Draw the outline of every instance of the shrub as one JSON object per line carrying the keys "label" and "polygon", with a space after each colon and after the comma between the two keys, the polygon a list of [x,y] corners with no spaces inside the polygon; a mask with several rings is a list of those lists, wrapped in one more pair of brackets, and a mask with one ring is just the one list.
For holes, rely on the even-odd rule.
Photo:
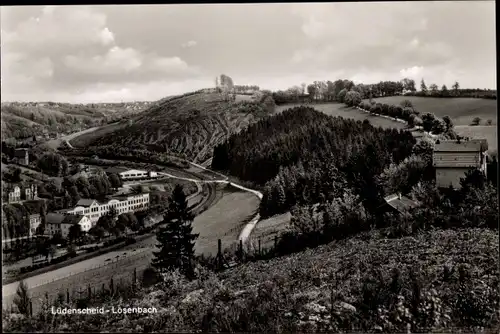
{"label": "shrub", "polygon": [[400,106],[403,108],[412,108],[413,110],[413,105],[411,101],[406,99],[406,100],[401,101]]}
{"label": "shrub", "polygon": [[14,304],[15,304],[19,312],[20,313],[26,316],[29,316],[30,310],[30,299],[27,285],[24,280],[20,282],[16,292],[16,296],[14,300]]}
{"label": "shrub", "polygon": [[429,132],[431,131],[434,124],[435,119],[436,119],[434,115],[431,113],[427,113],[422,116],[423,126],[424,131]]}
{"label": "shrub", "polygon": [[492,120],[490,119],[488,119],[486,123],[488,125],[492,125]]}
{"label": "shrub", "polygon": [[476,126],[480,124],[481,120],[481,118],[479,117],[475,117],[472,122],[472,125]]}
{"label": "shrub", "polygon": [[436,119],[433,121],[432,128],[432,132],[435,134],[441,134],[445,132],[446,130],[446,126],[444,122],[438,119]]}
{"label": "shrub", "polygon": [[153,285],[161,281],[161,276],[158,271],[154,268],[153,267],[149,267],[144,270],[142,277],[142,284],[144,287],[148,287]]}
{"label": "shrub", "polygon": [[403,112],[403,108],[400,106],[395,106],[394,111],[394,117],[399,118],[401,119],[402,117]]}
{"label": "shrub", "polygon": [[371,108],[370,109],[370,113],[380,114],[381,110],[381,108],[380,104],[372,104]]}

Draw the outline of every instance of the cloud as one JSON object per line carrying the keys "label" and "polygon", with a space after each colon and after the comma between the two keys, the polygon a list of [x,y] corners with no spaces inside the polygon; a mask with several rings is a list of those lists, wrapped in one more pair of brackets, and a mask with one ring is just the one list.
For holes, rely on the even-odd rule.
{"label": "cloud", "polygon": [[402,75],[414,76],[419,82],[422,76],[426,82],[451,85],[457,79],[462,87],[496,87],[496,55],[494,3],[483,1],[466,2],[298,3],[197,6],[174,5],[170,6],[12,6],[1,9],[2,99],[73,100],[75,96],[82,99],[101,98],[123,94],[125,98],[150,97],[154,94],[171,95],[168,90],[193,90],[201,82],[212,87],[216,75],[225,73],[233,77],[236,84],[256,84],[263,88],[282,89],[305,82],[350,78],[364,82],[401,79]]}
{"label": "cloud", "polygon": [[197,45],[197,42],[192,40],[191,40],[187,42],[182,44],[183,49],[184,48],[188,48],[193,47]]}
{"label": "cloud", "polygon": [[191,67],[183,60],[177,56],[171,57],[164,57],[153,54],[147,54],[131,48],[122,48],[115,46],[108,50],[105,54],[92,56],[84,55],[68,55],[64,57],[63,62],[67,69],[83,81],[91,82],[93,78],[98,78],[99,81],[106,82],[116,82],[122,80],[127,80],[144,81],[155,80],[166,75],[177,77],[187,76],[191,76],[197,73],[196,69]]}
{"label": "cloud", "polygon": [[54,49],[70,49],[87,48],[90,46],[105,46],[112,45],[115,39],[113,34],[106,25],[106,16],[88,7],[76,6],[60,7],[48,6],[43,8],[40,16],[31,18],[20,23],[15,31],[11,32],[5,32],[4,39],[4,47],[10,50],[19,50],[42,53],[43,54],[49,52]]}
{"label": "cloud", "polygon": [[407,78],[414,79],[421,76],[423,72],[424,67],[420,66],[412,66],[414,67],[407,68],[400,70],[401,77],[403,78]]}
{"label": "cloud", "polygon": [[63,7],[48,6],[41,8],[35,14],[7,30],[2,26],[2,91],[3,99],[10,96],[18,96],[17,92],[30,88],[29,93],[33,95],[57,91],[64,97],[63,91],[84,90],[96,82],[106,83],[127,82],[147,82],[167,78],[171,80],[183,80],[199,73],[199,69],[188,65],[183,59],[175,55],[170,56],[160,55],[153,51],[147,52],[138,48],[122,46],[116,39],[108,24],[106,15],[92,8],[79,6]]}
{"label": "cloud", "polygon": [[87,74],[100,75],[117,74],[123,72],[128,72],[136,70],[142,66],[143,60],[143,56],[137,51],[131,48],[126,48],[124,49],[116,46],[111,48],[108,52],[103,55],[98,55],[91,57],[69,55],[65,56],[63,61],[66,66],[76,72],[82,72]]}

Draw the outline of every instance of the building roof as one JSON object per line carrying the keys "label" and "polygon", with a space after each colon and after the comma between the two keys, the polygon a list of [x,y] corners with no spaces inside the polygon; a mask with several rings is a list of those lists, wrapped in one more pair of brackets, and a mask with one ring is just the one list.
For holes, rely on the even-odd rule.
{"label": "building roof", "polygon": [[62,214],[56,213],[51,213],[53,212],[46,214],[46,223],[49,224],[61,224],[65,218],[66,216]]}
{"label": "building roof", "polygon": [[62,224],[72,224],[72,225],[80,223],[80,221],[85,217],[82,215],[66,215],[63,221],[62,220]]}
{"label": "building roof", "polygon": [[391,194],[393,195],[386,196],[384,199],[388,205],[400,212],[404,212],[414,208],[418,206],[418,203],[408,198],[408,197],[397,194]]}
{"label": "building roof", "polygon": [[131,169],[128,169],[124,170],[121,172],[120,173],[126,172],[129,173],[144,173],[148,172],[144,170]]}
{"label": "building roof", "polygon": [[462,140],[459,142],[455,140],[448,140],[440,141],[436,142],[434,150],[436,152],[482,152],[487,151],[488,147],[487,139],[474,139],[472,140]]}
{"label": "building roof", "polygon": [[16,157],[25,157],[25,156],[28,151],[28,149],[24,148],[20,148],[15,150],[14,155]]}
{"label": "building roof", "polygon": [[128,171],[129,169],[122,167],[108,167],[110,168],[106,168],[105,171],[107,173],[113,173],[117,174]]}
{"label": "building roof", "polygon": [[96,200],[92,199],[81,199],[77,202],[76,206],[80,206],[87,207],[91,206],[93,203],[97,202]]}

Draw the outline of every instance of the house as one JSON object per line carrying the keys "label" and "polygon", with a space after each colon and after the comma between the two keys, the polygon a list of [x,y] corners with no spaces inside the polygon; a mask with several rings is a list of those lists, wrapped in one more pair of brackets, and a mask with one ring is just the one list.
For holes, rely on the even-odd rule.
{"label": "house", "polygon": [[149,193],[140,194],[115,197],[106,202],[101,203],[93,199],[80,199],[74,208],[59,211],[60,214],[67,215],[81,215],[87,217],[92,224],[93,227],[100,217],[106,215],[113,209],[115,210],[118,215],[123,213],[140,211],[148,209],[150,200]]}
{"label": "house", "polygon": [[36,231],[39,226],[40,226],[41,222],[41,218],[40,214],[32,214],[29,216],[30,232],[29,231],[31,237],[32,236],[36,235]]}
{"label": "house", "polygon": [[486,139],[476,139],[472,140],[449,140],[436,142],[433,154],[433,163],[436,173],[436,183],[438,187],[446,188],[450,186],[456,188],[460,188],[460,179],[464,177],[466,172],[470,170],[477,169],[481,171],[486,177],[487,155],[488,144]]}
{"label": "house", "polygon": [[420,204],[416,202],[407,197],[402,195],[398,193],[399,194],[394,194],[384,197],[384,201],[386,202],[387,206],[388,209],[394,213],[400,214],[409,212],[410,210],[416,208]]}
{"label": "house", "polygon": [[38,187],[34,184],[32,184],[24,188],[24,199],[27,200],[37,200],[38,198]]}
{"label": "house", "polygon": [[24,148],[18,148],[20,149],[16,149],[14,153],[14,158],[16,162],[22,165],[29,165],[29,154],[28,149]]}
{"label": "house", "polygon": [[92,226],[91,222],[87,217],[80,215],[66,215],[58,213],[49,213],[46,217],[46,226],[45,235],[52,236],[59,232],[63,238],[67,238],[71,227],[76,224],[80,224],[82,232],[88,232]]}
{"label": "house", "polygon": [[13,203],[21,201],[21,190],[19,186],[14,186],[8,193],[8,203]]}
{"label": "house", "polygon": [[13,203],[20,202],[24,200],[37,200],[38,198],[37,185],[33,184],[26,186],[14,185],[5,185],[4,188],[6,195],[3,199],[6,199],[8,203]]}

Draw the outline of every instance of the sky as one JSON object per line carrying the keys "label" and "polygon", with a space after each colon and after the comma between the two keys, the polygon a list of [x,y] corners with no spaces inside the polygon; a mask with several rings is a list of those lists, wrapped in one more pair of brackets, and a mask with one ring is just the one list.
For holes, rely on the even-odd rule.
{"label": "sky", "polygon": [[366,84],[387,80],[400,80],[405,77],[414,79],[418,84],[423,77],[428,87],[432,83],[450,86],[457,80],[462,88],[496,88],[495,1],[331,3],[136,5],[80,6],[14,6],[1,8],[1,85],[2,101],[51,101],[76,103],[154,100],[203,88],[214,87],[216,75],[229,74],[235,84],[257,85],[264,89],[276,90],[319,80],[347,79]]}

